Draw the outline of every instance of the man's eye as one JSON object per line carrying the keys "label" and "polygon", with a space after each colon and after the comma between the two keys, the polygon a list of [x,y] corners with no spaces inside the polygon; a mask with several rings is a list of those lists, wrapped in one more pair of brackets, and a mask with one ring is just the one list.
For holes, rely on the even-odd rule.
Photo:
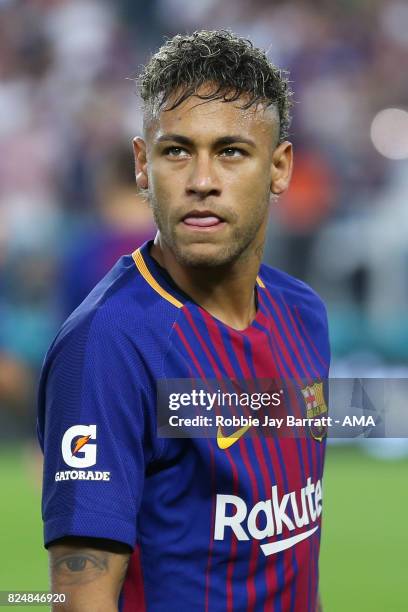
{"label": "man's eye", "polygon": [[230,157],[239,157],[245,155],[245,152],[241,149],[234,147],[230,147],[223,149],[221,153],[221,156]]}
{"label": "man's eye", "polygon": [[180,147],[176,147],[172,146],[174,147],[169,147],[165,149],[164,149],[163,153],[168,156],[171,157],[177,157],[177,158],[189,156],[186,150]]}

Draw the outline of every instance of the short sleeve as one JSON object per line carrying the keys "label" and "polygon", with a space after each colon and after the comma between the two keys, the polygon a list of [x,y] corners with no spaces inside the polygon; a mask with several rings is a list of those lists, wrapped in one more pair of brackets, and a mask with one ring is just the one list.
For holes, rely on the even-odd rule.
{"label": "short sleeve", "polygon": [[145,469],[157,452],[154,433],[155,429],[154,392],[134,339],[124,329],[118,330],[110,313],[102,309],[84,321],[69,321],[46,356],[39,388],[38,435],[44,454],[44,470],[42,506],[45,546],[55,540],[65,536],[82,536],[106,538],[126,543],[133,548],[137,539],[137,517],[143,489]]}

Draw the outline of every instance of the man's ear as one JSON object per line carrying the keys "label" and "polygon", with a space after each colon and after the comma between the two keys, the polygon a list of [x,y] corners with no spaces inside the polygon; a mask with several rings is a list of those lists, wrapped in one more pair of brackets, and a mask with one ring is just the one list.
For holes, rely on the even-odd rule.
{"label": "man's ear", "polygon": [[146,144],[144,140],[138,136],[133,139],[133,146],[135,162],[135,172],[136,182],[139,189],[146,190],[148,187],[147,160],[146,155]]}
{"label": "man's ear", "polygon": [[290,182],[293,166],[293,151],[292,144],[288,141],[284,141],[275,149],[272,156],[271,173],[271,187],[270,189],[273,194],[278,195],[282,194],[288,187]]}

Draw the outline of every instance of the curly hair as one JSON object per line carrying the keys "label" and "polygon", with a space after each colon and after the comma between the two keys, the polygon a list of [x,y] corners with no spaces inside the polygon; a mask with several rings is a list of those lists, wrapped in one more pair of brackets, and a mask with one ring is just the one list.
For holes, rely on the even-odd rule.
{"label": "curly hair", "polygon": [[[232,103],[243,95],[248,99],[241,107],[248,108],[260,102],[276,108],[279,114],[279,143],[287,138],[291,119],[290,113],[292,92],[288,80],[288,73],[273,65],[262,50],[253,46],[252,42],[238,36],[227,30],[210,31],[202,30],[189,35],[176,35],[162,46],[145,67],[138,80],[141,96],[146,109],[161,110],[172,95],[176,95],[170,106],[166,106],[166,110],[173,110],[193,94],[204,101],[219,100]],[[213,88],[205,94],[197,92],[203,84],[214,84]]]}

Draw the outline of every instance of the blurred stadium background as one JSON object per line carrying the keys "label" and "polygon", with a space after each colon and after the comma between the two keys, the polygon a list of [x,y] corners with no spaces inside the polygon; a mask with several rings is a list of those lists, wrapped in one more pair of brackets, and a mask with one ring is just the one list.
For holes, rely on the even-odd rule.
{"label": "blurred stadium background", "polygon": [[[328,307],[333,355],[332,376],[407,377],[408,367],[408,83],[405,73],[408,56],[408,5],[406,0],[251,0],[202,0],[190,3],[185,0],[116,0],[0,0],[0,482],[2,495],[0,589],[47,589],[46,553],[42,549],[40,507],[41,458],[35,444],[35,388],[43,356],[59,325],[121,254],[129,252],[154,234],[149,211],[134,187],[130,139],[140,131],[141,119],[133,77],[166,36],[202,28],[229,28],[267,50],[271,61],[289,70],[296,95],[292,131],[297,160],[291,189],[273,210],[265,260],[307,281],[322,295]],[[405,512],[408,502],[408,449],[406,440],[371,441],[329,446],[325,478],[325,511],[321,565],[321,587],[326,612],[395,612],[407,609],[406,561],[408,540]]]}

